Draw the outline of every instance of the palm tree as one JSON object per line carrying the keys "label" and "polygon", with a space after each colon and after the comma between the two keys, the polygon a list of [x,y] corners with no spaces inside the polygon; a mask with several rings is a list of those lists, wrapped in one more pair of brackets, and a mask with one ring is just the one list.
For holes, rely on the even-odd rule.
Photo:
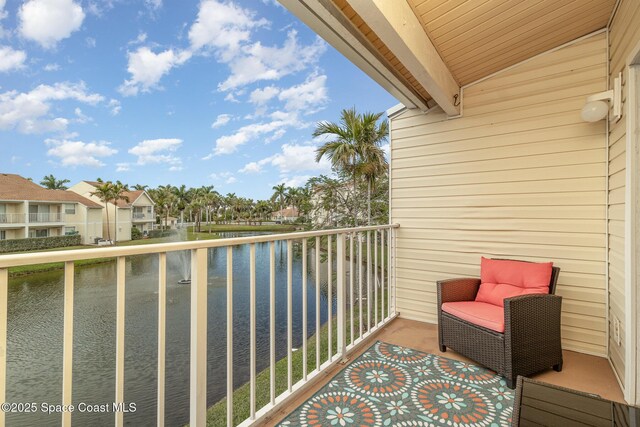
{"label": "palm tree", "polygon": [[[354,106],[354,108],[342,110],[339,124],[335,123],[324,121],[317,124],[313,134],[314,137],[329,136],[333,139],[325,143],[316,150],[316,161],[319,162],[325,155],[331,163],[333,169],[340,173],[351,177],[353,186],[353,197],[355,202],[356,197],[357,181],[357,171],[356,167],[360,157],[358,141],[360,140],[361,129],[360,116],[356,111]],[[356,203],[351,203],[354,209],[357,209]],[[354,213],[354,218],[358,217],[357,210]]]}
{"label": "palm tree", "polygon": [[182,223],[184,220],[184,211],[187,207],[189,203],[191,194],[184,184],[179,187],[173,187],[173,190],[172,190],[176,200],[176,204],[177,208],[180,213],[181,221]]}
{"label": "palm tree", "polygon": [[155,200],[157,204],[160,208],[160,214],[165,216],[165,223],[164,227],[166,230],[168,223],[168,218],[171,210],[174,204],[176,199],[173,193],[173,187],[169,184],[165,186],[160,186],[156,189]]}
{"label": "palm tree", "polygon": [[146,191],[149,187],[148,185],[136,184],[133,186],[134,190],[142,191]]}
{"label": "palm tree", "polygon": [[272,201],[279,203],[280,210],[279,211],[280,219],[282,216],[282,210],[284,209],[283,205],[286,200],[287,196],[287,186],[283,183],[272,187],[274,193],[272,196]]}
{"label": "palm tree", "polygon": [[52,174],[43,177],[39,184],[48,189],[57,190],[66,190],[69,188],[65,185],[71,181],[67,179],[63,179],[59,180],[55,178]]}
{"label": "palm tree", "polygon": [[[115,184],[109,181],[105,182],[98,180],[100,184],[95,187],[95,191],[91,192],[90,194],[97,197],[105,204],[107,227],[107,236],[109,241],[111,241],[109,215],[109,208],[108,204],[110,203],[117,207],[118,201],[123,200],[129,203],[129,198],[125,193],[129,188],[118,180]],[[116,219],[116,223],[114,240],[117,240],[117,216]],[[117,210],[113,211],[117,213]]]}
{"label": "palm tree", "polygon": [[[351,177],[353,186],[353,196],[355,201],[357,194],[357,178],[364,175],[368,183],[368,221],[370,225],[370,208],[371,180],[380,175],[379,171],[386,168],[386,159],[380,146],[388,137],[388,125],[386,121],[378,122],[384,113],[370,113],[358,114],[354,108],[342,110],[340,123],[319,122],[313,134],[314,137],[325,136],[332,136],[333,140],[327,142],[316,150],[316,161],[318,162],[325,156],[330,160],[333,168],[338,172]],[[357,210],[353,217],[357,219]],[[357,203],[353,203],[354,208]]]}
{"label": "palm tree", "polygon": [[360,163],[357,167],[358,173],[364,177],[367,183],[367,224],[371,225],[371,197],[372,191],[378,178],[386,172],[388,165],[385,154],[381,147],[382,143],[386,141],[389,133],[388,122],[384,120],[378,124],[379,119],[382,117],[383,113],[365,113],[361,116],[362,120],[362,130],[361,139],[359,142],[359,149],[361,157]]}

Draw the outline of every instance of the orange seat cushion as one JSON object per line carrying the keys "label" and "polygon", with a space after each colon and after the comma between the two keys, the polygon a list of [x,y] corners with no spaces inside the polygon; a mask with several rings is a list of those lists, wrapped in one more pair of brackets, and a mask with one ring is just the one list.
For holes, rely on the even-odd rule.
{"label": "orange seat cushion", "polygon": [[500,307],[504,307],[504,299],[527,294],[548,294],[553,264],[552,262],[544,263],[533,263],[510,260],[495,260],[482,257],[481,262],[481,283],[475,300],[495,305]]}
{"label": "orange seat cushion", "polygon": [[496,305],[483,302],[469,301],[461,302],[447,302],[442,304],[442,311],[466,321],[485,328],[493,330],[497,332],[504,333],[505,328],[504,321],[504,308]]}

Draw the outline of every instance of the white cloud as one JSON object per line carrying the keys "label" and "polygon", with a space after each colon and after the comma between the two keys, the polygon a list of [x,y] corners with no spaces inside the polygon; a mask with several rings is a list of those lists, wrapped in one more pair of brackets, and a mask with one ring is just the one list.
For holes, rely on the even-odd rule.
{"label": "white cloud", "polygon": [[128,163],[117,163],[116,166],[117,166],[116,171],[119,172],[130,171],[130,164]]}
{"label": "white cloud", "polygon": [[87,47],[91,48],[95,48],[96,46],[96,39],[92,37],[87,37],[85,40]]}
{"label": "white cloud", "polygon": [[[6,0],[0,0],[0,20],[5,18],[7,15],[7,13],[4,9],[6,2]],[[0,29],[1,31],[1,27]]]}
{"label": "white cloud", "polygon": [[232,118],[233,116],[230,114],[221,114],[217,116],[216,120],[212,123],[211,127],[215,129],[216,128],[226,125]]}
{"label": "white cloud", "polygon": [[30,0],[23,4],[18,13],[20,22],[19,29],[22,36],[38,43],[45,48],[54,48],[59,41],[67,38],[81,27],[85,14],[81,6],[72,0]]}
{"label": "white cloud", "polygon": [[260,173],[262,170],[262,165],[261,165],[257,162],[250,162],[243,167],[237,172],[244,173]]}
{"label": "white cloud", "polygon": [[316,155],[315,151],[317,147],[312,145],[283,144],[281,148],[281,152],[260,161],[277,167],[282,174],[295,173],[305,171],[310,171],[329,172],[331,168],[330,164],[324,157],[319,163],[315,161]]}
{"label": "white cloud", "polygon": [[256,90],[252,91],[249,98],[250,102],[259,106],[266,104],[270,100],[275,97],[279,94],[280,90],[274,86],[267,86],[267,87],[255,89]]}
{"label": "white cloud", "polygon": [[213,173],[209,175],[210,178],[215,181],[223,181],[227,184],[232,184],[238,182],[237,178],[230,172],[221,172],[219,173]]}
{"label": "white cloud", "polygon": [[46,64],[44,68],[44,71],[51,72],[60,70],[60,68],[59,64],[55,63],[48,63],[50,64]]}
{"label": "white cloud", "polygon": [[307,77],[304,83],[283,90],[279,93],[278,98],[285,103],[285,109],[289,111],[299,111],[305,114],[311,114],[319,111],[328,100],[326,85],[327,76],[313,73]]}
{"label": "white cloud", "polygon": [[51,147],[47,152],[48,156],[59,158],[61,166],[77,166],[100,167],[105,165],[101,159],[117,153],[116,149],[111,148],[109,142],[103,141],[86,143],[81,141],[60,140],[52,139],[45,140],[46,145]]}
{"label": "white cloud", "polygon": [[270,122],[256,123],[244,126],[239,129],[233,134],[220,137],[216,140],[216,145],[214,149],[214,155],[231,154],[237,151],[238,147],[245,144],[251,140],[261,136],[273,134],[285,127],[296,125],[296,123],[282,120],[275,120]]}
{"label": "white cloud", "polygon": [[288,177],[284,177],[281,179],[281,183],[282,183],[287,187],[300,187],[305,185],[309,179],[316,175],[296,175],[294,176]]}
{"label": "white cloud", "polygon": [[141,44],[145,42],[147,38],[147,34],[144,32],[139,32],[138,36],[133,40],[128,42],[128,45],[137,45]]}
{"label": "white cloud", "polygon": [[249,41],[252,29],[267,25],[268,21],[264,19],[254,19],[254,13],[231,2],[223,2],[215,0],[205,0],[200,3],[197,19],[189,30],[189,40],[194,51],[205,48],[217,48],[223,60],[227,60],[234,56],[242,44]]}
{"label": "white cloud", "polygon": [[263,171],[265,166],[276,167],[282,179],[294,179],[288,177],[292,174],[296,174],[298,179],[304,183],[311,175],[302,174],[305,172],[324,173],[329,173],[331,170],[330,162],[323,158],[319,163],[315,161],[316,154],[315,151],[317,147],[314,145],[302,144],[283,144],[280,152],[258,161],[248,163],[238,172],[245,173],[259,173]]}
{"label": "white cloud", "polygon": [[163,139],[145,140],[128,150],[129,153],[137,156],[137,164],[140,165],[164,163],[170,164],[174,166],[181,166],[181,159],[171,154],[177,150],[182,144],[183,140],[174,138],[165,138]]}
{"label": "white cloud", "polygon": [[121,102],[116,99],[110,99],[108,103],[108,108],[110,108],[110,114],[114,116],[119,114],[121,110]]}
{"label": "white cloud", "polygon": [[75,121],[82,124],[87,123],[93,121],[93,120],[90,116],[85,115],[79,107],[76,107],[74,111],[76,117]]}
{"label": "white cloud", "polygon": [[237,88],[252,83],[265,80],[277,80],[287,75],[300,71],[317,62],[319,58],[326,50],[326,43],[318,37],[311,45],[303,46],[298,43],[296,30],[290,30],[282,47],[272,46],[264,46],[259,42],[246,46],[239,52],[227,61],[232,74],[223,82],[218,85],[218,90],[225,91]]}
{"label": "white cloud", "polygon": [[[287,75],[301,71],[316,63],[326,50],[327,44],[318,37],[309,45],[299,44],[296,30],[290,30],[283,45],[266,46],[252,40],[252,31],[271,24],[265,19],[256,17],[254,12],[243,8],[231,1],[209,0],[201,0],[197,17],[189,29],[189,47],[182,50],[169,49],[157,54],[153,53],[149,47],[141,47],[135,52],[129,52],[128,70],[132,78],[126,81],[118,88],[122,94],[131,96],[155,88],[162,77],[175,67],[183,64],[194,55],[214,55],[217,61],[229,67],[230,75],[218,85],[218,90],[228,92],[226,100],[236,103],[239,94],[237,90],[249,84],[261,81],[275,81]],[[146,33],[143,38],[139,36],[133,44],[146,41]]]}
{"label": "white cloud", "polygon": [[29,92],[8,91],[0,94],[0,130],[16,129],[22,133],[34,133],[58,131],[65,130],[70,120],[60,117],[51,118],[50,111],[53,101],[73,100],[87,104],[94,105],[105,100],[101,95],[88,92],[84,83],[82,82],[76,84],[65,82],[52,85],[40,85]]}
{"label": "white cloud", "polygon": [[0,72],[6,72],[15,70],[23,68],[27,56],[25,52],[21,50],[15,50],[8,46],[0,46]]}
{"label": "white cloud", "polygon": [[160,79],[174,67],[187,61],[190,57],[191,53],[187,51],[176,51],[169,49],[159,53],[155,53],[147,47],[140,47],[136,51],[128,53],[128,71],[131,75],[131,79],[125,81],[118,89],[121,94],[125,96],[132,96],[137,95],[140,91],[147,92],[158,86]]}

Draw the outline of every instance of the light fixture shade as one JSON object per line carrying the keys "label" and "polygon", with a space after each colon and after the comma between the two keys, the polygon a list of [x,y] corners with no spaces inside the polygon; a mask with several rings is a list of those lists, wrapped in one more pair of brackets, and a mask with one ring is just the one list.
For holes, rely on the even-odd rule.
{"label": "light fixture shade", "polygon": [[584,121],[591,122],[596,122],[605,118],[609,110],[609,107],[607,103],[603,101],[593,101],[586,103],[581,112],[581,116]]}

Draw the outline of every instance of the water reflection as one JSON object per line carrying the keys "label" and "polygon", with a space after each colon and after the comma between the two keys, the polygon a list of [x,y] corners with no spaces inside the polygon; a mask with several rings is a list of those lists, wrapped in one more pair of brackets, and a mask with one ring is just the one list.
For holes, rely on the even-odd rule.
{"label": "water reflection", "polygon": [[[61,270],[11,279],[9,290],[8,333],[7,402],[61,403],[63,310],[63,275]],[[116,271],[114,262],[76,269],[74,296],[74,334],[73,401],[100,404],[112,402],[115,394]],[[125,423],[138,426],[155,425],[156,419],[158,289],[158,255],[128,257],[126,267],[125,401],[137,403],[137,412],[124,415]],[[166,425],[181,425],[188,422],[190,286],[176,284],[183,276],[180,254],[168,254],[166,333]],[[226,247],[208,250],[208,404],[213,404],[226,394]],[[248,381],[249,339],[249,246],[245,245],[233,248],[234,381],[237,386]],[[269,362],[269,244],[256,244],[256,264],[257,372],[267,367]],[[277,359],[286,355],[286,242],[276,242],[276,327]],[[296,249],[293,254],[293,324],[294,348],[302,343],[302,291],[301,252]],[[38,414],[7,414],[7,426],[58,425],[60,414]],[[309,251],[308,298],[308,334],[315,334],[315,259],[312,247]],[[74,425],[107,425],[113,423],[114,413],[76,413],[72,416]],[[321,321],[326,322],[327,304],[326,292],[327,270],[323,262],[320,276],[326,290],[322,292]]]}

